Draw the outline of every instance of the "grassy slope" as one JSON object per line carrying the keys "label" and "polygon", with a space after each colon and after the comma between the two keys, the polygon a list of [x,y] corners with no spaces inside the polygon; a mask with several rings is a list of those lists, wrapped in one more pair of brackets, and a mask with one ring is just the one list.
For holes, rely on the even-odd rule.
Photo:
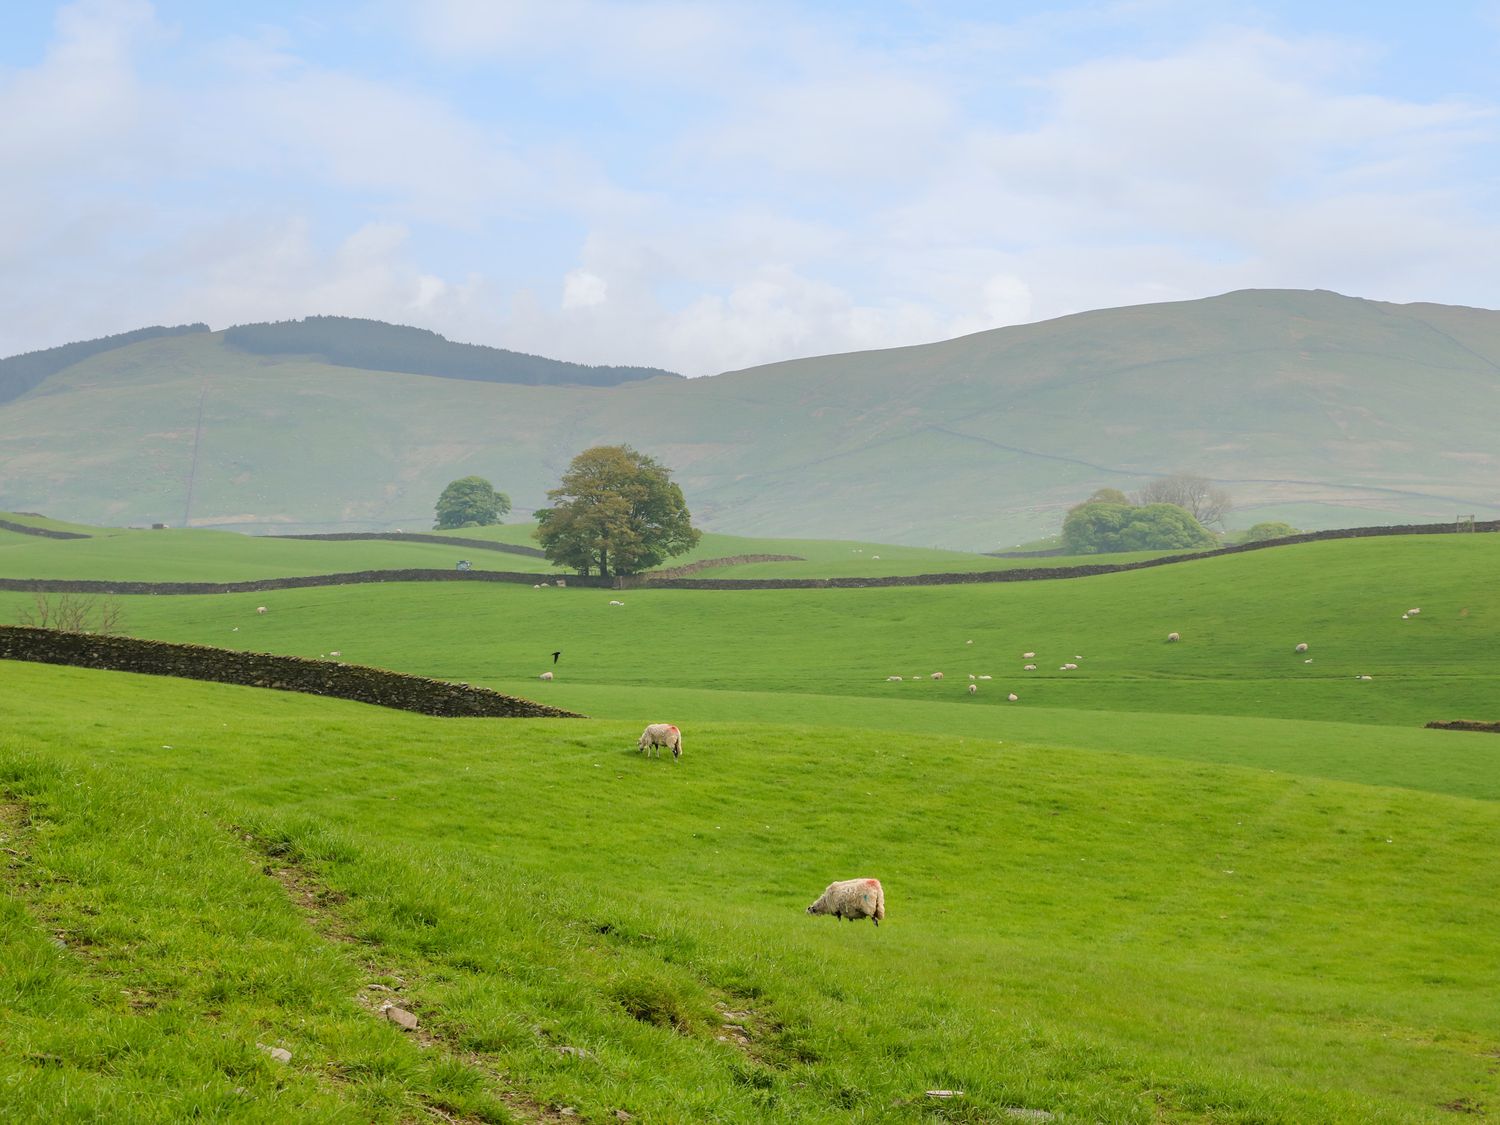
{"label": "grassy slope", "polygon": [[53,540],[0,530],[0,577],[115,580],[120,581],[241,581],[272,577],[343,573],[375,569],[452,568],[460,557],[468,559],[475,569],[551,573],[555,570],[544,560],[509,553],[469,550],[437,544],[384,541],[296,541],[198,529],[146,531],[92,529],[95,537],[85,540]]}
{"label": "grassy slope", "polygon": [[[1047,1108],[1076,1120],[1438,1121],[1443,1103],[1493,1099],[1495,903],[1497,803],[1084,751],[932,736],[915,746],[878,745],[840,728],[710,724],[697,728],[682,764],[643,762],[630,747],[637,724],[438,721],[307,698],[70,670],[9,666],[31,706],[4,702],[4,785],[39,811],[37,884],[9,909],[8,948],[27,968],[5,1065],[37,1107],[66,1084],[77,1105],[159,1104],[158,1072],[193,1074],[175,1099],[248,1119],[324,1119],[390,1119],[415,1099],[481,1115],[498,1071],[540,1103],[577,1105],[595,1121],[621,1106],[649,1120],[875,1120],[924,1117],[921,1089],[964,1088],[963,1119],[994,1120],[1006,1106]],[[272,867],[295,860],[333,892],[326,915],[354,944],[311,940],[230,823],[283,845]],[[879,871],[890,889],[890,920],[878,932],[800,915],[827,874]],[[364,981],[395,979],[430,1031],[454,1047],[451,1065],[358,1018],[350,997]],[[715,1040],[715,1001],[751,1010],[764,1064]],[[288,1045],[295,1064],[282,1072],[249,1049],[255,1040]],[[113,831],[163,842],[149,853],[119,851]],[[179,902],[136,886],[148,863]],[[587,1048],[587,1065],[555,1055],[554,1043]],[[87,722],[68,717],[75,699],[88,700]]]}
{"label": "grassy slope", "polygon": [[[1492,536],[1313,544],[1099,579],[993,587],[768,593],[630,592],[616,608],[601,591],[411,586],[286,592],[258,617],[251,597],[125,599],[129,632],[307,654],[342,646],[348,659],[507,687],[605,717],[575,724],[433,720],[309,697],[9,663],[0,705],[0,832],[18,854],[0,940],[0,999],[11,1012],[0,1067],[23,1112],[54,1116],[61,1102],[119,1120],[159,1118],[163,1105],[238,1120],[399,1120],[433,1108],[474,1119],[537,1118],[541,1106],[571,1104],[596,1121],[623,1107],[646,1121],[996,1119],[1006,1107],[1040,1107],[1077,1121],[1436,1121],[1497,1103],[1495,835],[1500,822],[1500,740],[1417,729],[1433,710],[1484,711],[1500,660]],[[826,879],[866,873],[886,880],[892,916],[878,932],[800,915]],[[362,1014],[350,998],[372,980],[398,988],[437,1041],[425,1051]],[[689,725],[683,762],[645,762],[631,748],[644,718]],[[261,865],[320,885],[309,929]],[[717,1003],[750,1011],[751,1057],[719,1040]],[[565,649],[555,684],[530,678],[556,643]],[[253,1049],[256,1041],[290,1046],[295,1062],[281,1069]],[[941,669],[947,680],[886,684],[883,675]],[[969,699],[966,664],[997,675]],[[963,1102],[927,1103],[921,1090],[965,1089]],[[1038,674],[1020,674],[1020,651],[1045,651]],[[1058,673],[1053,652],[1084,656],[1078,673]],[[1307,639],[1314,665],[1289,651]]]}
{"label": "grassy slope", "polygon": [[[507,553],[393,540],[299,541],[199,529],[135,530],[64,525],[0,513],[8,521],[89,533],[90,540],[54,540],[0,529],[0,577],[161,581],[235,581],[267,577],[340,573],[374,569],[427,568],[448,569],[462,556],[478,569],[518,571],[547,575],[565,574],[543,559]],[[1009,569],[1013,567],[1127,561],[1161,554],[1146,553],[1070,559],[1006,560],[968,553],[867,542],[749,538],[708,533],[695,550],[665,562],[664,566],[750,554],[798,555],[807,561],[753,564],[713,568],[703,576],[743,578],[772,577],[879,576]],[[536,548],[533,522],[518,523],[429,534]]]}
{"label": "grassy slope", "polygon": [[[740,592],[535,590],[528,586],[403,584],[322,588],[251,595],[124,599],[124,630],[141,636],[312,656],[338,648],[346,660],[531,693],[553,650],[565,653],[547,699],[571,708],[574,688],[686,688],[847,698],[857,712],[860,697],[947,702],[991,712],[1014,690],[1025,707],[1255,716],[1417,725],[1434,718],[1475,718],[1500,668],[1500,618],[1492,578],[1500,540],[1493,536],[1437,536],[1315,543],[1087,579],[965,587]],[[0,619],[12,621],[31,595],[0,593]],[[993,676],[971,700],[965,693],[969,674]],[[1023,672],[1025,650],[1038,652],[1036,672]],[[1423,615],[1403,621],[1400,614],[1415,605]],[[1304,640],[1312,646],[1306,658],[1292,650]],[[1173,629],[1184,636],[1180,645],[1164,642]],[[941,684],[924,678],[944,671]]]}
{"label": "grassy slope", "polygon": [[357,371],[300,361],[270,362],[222,348],[217,333],[145,342],[81,362],[0,411],[0,454],[10,470],[0,506],[64,512],[110,523],[179,522],[317,530],[423,524],[443,484],[477,472],[511,495],[522,515],[543,501],[571,457],[590,443],[628,441],[672,465],[698,517],[710,527],[750,534],[789,533],[993,549],[1055,531],[1065,507],[1102,485],[1133,487],[1147,474],[1188,468],[1222,479],[1244,509],[1306,527],[1497,512],[1488,484],[1500,455],[1488,418],[1500,413],[1500,313],[1423,306],[1394,306],[1319,293],[1255,291],[1199,301],[1103,311],[917,347],[800,360],[698,380],[653,380],[613,389],[517,387]]}

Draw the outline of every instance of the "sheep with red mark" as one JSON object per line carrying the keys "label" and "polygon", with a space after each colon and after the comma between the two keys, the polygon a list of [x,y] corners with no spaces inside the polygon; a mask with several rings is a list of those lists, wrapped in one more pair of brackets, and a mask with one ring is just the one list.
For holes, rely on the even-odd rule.
{"label": "sheep with red mark", "polygon": [[680,729],[674,725],[662,723],[654,723],[646,726],[638,742],[638,748],[649,757],[652,751],[656,750],[656,756],[660,757],[660,747],[665,746],[670,749],[675,761],[682,755],[682,741]]}
{"label": "sheep with red mark", "polygon": [[885,915],[885,899],[882,884],[873,877],[831,882],[818,899],[805,909],[808,915],[820,915],[831,914],[837,918],[855,921],[869,917],[877,927]]}

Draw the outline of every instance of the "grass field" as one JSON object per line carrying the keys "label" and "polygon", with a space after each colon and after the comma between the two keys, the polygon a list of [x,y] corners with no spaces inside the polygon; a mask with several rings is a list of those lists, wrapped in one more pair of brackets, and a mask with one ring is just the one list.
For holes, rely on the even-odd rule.
{"label": "grass field", "polygon": [[[0,1010],[0,1098],[17,1120],[443,1121],[726,1121],[1427,1122],[1492,1119],[1500,1109],[1500,850],[1500,738],[1423,730],[1427,718],[1497,718],[1500,536],[1323,542],[1074,581],[914,589],[623,593],[444,583],[281,591],[266,596],[119,598],[129,634],[345,660],[498,687],[594,715],[583,721],[433,719],[329,699],[99,671],[0,662]],[[137,568],[265,566],[252,540],[240,562],[209,533],[143,533]],[[886,883],[889,916],[878,929],[802,913],[828,880],[866,875]],[[684,726],[682,761],[642,759],[634,737],[655,719]],[[417,1014],[415,1033],[378,1018],[383,1001]],[[0,593],[0,621],[11,621],[28,596]],[[796,552],[824,566],[847,544]]]}

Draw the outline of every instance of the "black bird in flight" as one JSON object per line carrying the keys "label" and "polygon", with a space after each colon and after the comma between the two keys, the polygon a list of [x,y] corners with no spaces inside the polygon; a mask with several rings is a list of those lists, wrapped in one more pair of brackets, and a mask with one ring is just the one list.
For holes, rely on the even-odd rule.
{"label": "black bird in flight", "polygon": [[560,650],[552,653],[553,662],[556,664],[560,655]]}

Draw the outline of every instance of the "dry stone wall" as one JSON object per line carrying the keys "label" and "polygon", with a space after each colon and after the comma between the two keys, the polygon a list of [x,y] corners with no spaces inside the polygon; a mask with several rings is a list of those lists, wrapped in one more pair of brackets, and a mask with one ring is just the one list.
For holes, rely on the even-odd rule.
{"label": "dry stone wall", "polygon": [[583,715],[481,688],[352,664],[155,641],[15,626],[0,626],[0,659],[15,660],[185,678],[334,697],[441,717],[565,718]]}
{"label": "dry stone wall", "polygon": [[535,558],[546,558],[545,552],[540,549],[491,541],[418,533],[390,532],[343,532],[339,533],[317,533],[264,536],[268,538],[325,541],[378,540],[432,543],[472,549],[497,551]]}

